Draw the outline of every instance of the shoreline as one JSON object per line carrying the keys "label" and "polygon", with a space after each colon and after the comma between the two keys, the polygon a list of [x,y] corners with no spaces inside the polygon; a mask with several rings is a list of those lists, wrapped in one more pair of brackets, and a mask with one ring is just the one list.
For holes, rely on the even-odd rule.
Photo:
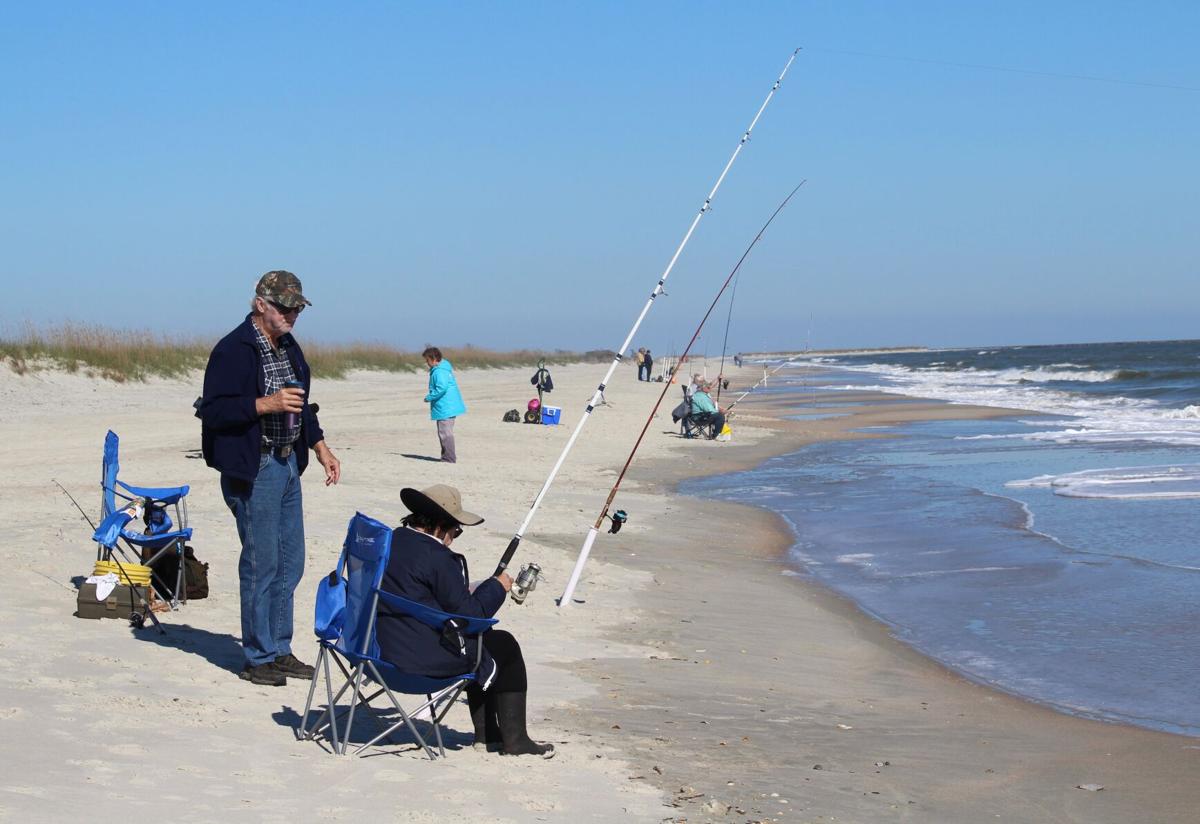
{"label": "shoreline", "polygon": [[[697,557],[704,530],[687,530],[670,541],[670,570],[688,574],[691,587],[706,592],[717,586],[727,591],[724,599],[701,599],[709,616],[704,632],[675,632],[673,658],[723,670],[718,680],[733,686],[739,700],[713,702],[724,717],[691,725],[687,757],[668,756],[662,747],[680,725],[657,712],[641,713],[627,755],[673,762],[679,771],[640,769],[646,779],[675,796],[683,817],[712,814],[698,805],[714,801],[751,816],[793,820],[836,816],[838,820],[966,821],[996,815],[1010,820],[1125,821],[1138,814],[1156,821],[1191,820],[1200,793],[1187,789],[1187,777],[1200,754],[1200,739],[1065,712],[961,675],[893,636],[888,626],[818,581],[788,571],[783,556],[796,537],[778,514],[756,507],[679,494],[679,484],[692,477],[739,471],[822,440],[896,435],[846,431],[852,428],[923,420],[998,417],[1031,414],[1023,410],[973,407],[904,396],[859,392],[845,417],[805,422],[783,418],[795,405],[768,398],[739,407],[742,424],[766,428],[776,435],[715,466],[656,460],[635,473],[683,502],[684,521],[712,517],[731,525],[718,531],[720,537],[742,534],[766,550],[713,548]],[[866,643],[872,654],[840,654],[806,638],[819,660],[843,670],[835,683],[853,683],[860,697],[840,702],[809,676],[789,697],[823,708],[827,714],[800,713],[794,733],[781,735],[758,722],[744,704],[779,699],[780,685],[763,688],[737,673],[747,659],[746,643],[727,636],[749,634],[782,650],[798,632],[780,613],[821,622],[823,631],[838,630],[847,642]],[[955,742],[946,742],[947,731],[916,722],[930,747],[913,735],[914,717],[937,715],[936,706],[957,706],[952,720],[943,714],[941,726],[954,729]],[[639,607],[661,615],[668,580],[656,574],[654,592],[639,593]],[[653,684],[646,665],[611,662],[632,683]],[[867,665],[881,684],[903,685],[900,697],[877,694],[860,676]],[[866,727],[878,744],[873,756],[849,742]],[[755,748],[755,735],[737,731],[739,723],[777,740]],[[859,788],[829,787],[832,774]],[[808,748],[803,758],[786,751],[792,742]],[[658,698],[651,706],[667,704],[668,691],[650,689]],[[1088,792],[1077,785],[1103,783],[1106,792]],[[894,747],[897,728],[905,730],[906,746]],[[768,673],[781,656],[756,662]],[[743,584],[724,570],[737,563]],[[905,702],[905,692],[934,700]],[[987,755],[967,744],[976,735]],[[885,703],[890,706],[881,724],[876,710]],[[737,757],[710,755],[734,747]],[[925,749],[942,749],[940,763]],[[975,788],[955,793],[953,783]],[[642,631],[638,640],[648,642],[653,633]],[[621,559],[638,570],[646,565]],[[1097,761],[1094,749],[1108,754]]]}

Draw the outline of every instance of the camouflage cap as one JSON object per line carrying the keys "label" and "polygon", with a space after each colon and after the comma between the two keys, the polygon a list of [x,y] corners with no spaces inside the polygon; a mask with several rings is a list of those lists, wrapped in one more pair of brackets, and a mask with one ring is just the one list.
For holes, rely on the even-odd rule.
{"label": "camouflage cap", "polygon": [[312,306],[311,302],[306,299],[302,292],[301,281],[293,273],[283,270],[275,270],[265,273],[259,280],[255,291],[256,295],[287,307],[297,307],[303,305]]}

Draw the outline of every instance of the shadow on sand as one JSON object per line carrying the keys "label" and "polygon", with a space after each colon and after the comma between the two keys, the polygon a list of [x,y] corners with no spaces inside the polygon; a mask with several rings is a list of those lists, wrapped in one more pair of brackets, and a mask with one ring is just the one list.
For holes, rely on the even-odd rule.
{"label": "shadow on sand", "polygon": [[186,624],[169,624],[167,634],[153,633],[141,633],[137,636],[143,640],[183,651],[203,658],[216,667],[238,674],[242,669],[245,661],[241,645],[237,638],[229,634],[215,633]]}

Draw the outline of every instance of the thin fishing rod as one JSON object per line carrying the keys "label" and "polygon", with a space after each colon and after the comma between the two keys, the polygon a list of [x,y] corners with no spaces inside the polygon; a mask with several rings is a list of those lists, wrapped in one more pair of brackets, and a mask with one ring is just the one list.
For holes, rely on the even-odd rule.
{"label": "thin fishing rod", "polygon": [[717,393],[716,402],[719,404],[723,381],[723,373],[733,306],[736,299],[736,289],[740,278],[736,278],[734,282],[727,314],[727,319],[723,341],[720,365],[717,382]]}
{"label": "thin fishing rod", "polygon": [[774,374],[785,366],[805,356],[808,353],[802,353],[784,361],[769,371],[764,373],[764,375],[761,379],[732,402],[726,409],[726,415],[739,402],[752,392],[759,386],[765,382],[769,376]]}
{"label": "thin fishing rod", "polygon": [[53,478],[52,482],[58,486],[63,493],[67,496],[89,525],[95,531],[97,527],[72,495],[63,485]]}
{"label": "thin fishing rod", "polygon": [[663,292],[664,284],[702,217],[708,213],[712,201],[734,162],[749,139],[754,128],[779,87],[800,49],[796,48],[793,52],[750,123],[682,239],[621,346],[617,349],[613,360],[586,407],[579,423],[573,431],[521,524],[515,532],[499,562],[494,575],[498,575],[505,570],[515,553],[524,534],[595,407],[601,402],[605,388],[622,359],[624,353],[630,346],[637,331],[657,296]]}
{"label": "thin fishing rod", "polygon": [[[565,590],[559,601],[560,608],[569,605],[592,546],[633,459],[671,384],[671,380],[665,380],[663,389],[658,398],[604,503],[596,522],[589,530]],[[739,271],[743,263],[776,217],[806,181],[802,180],[778,206],[748,246],[724,282],[707,311],[701,320],[679,360],[680,364],[684,363],[687,356],[712,312]]]}

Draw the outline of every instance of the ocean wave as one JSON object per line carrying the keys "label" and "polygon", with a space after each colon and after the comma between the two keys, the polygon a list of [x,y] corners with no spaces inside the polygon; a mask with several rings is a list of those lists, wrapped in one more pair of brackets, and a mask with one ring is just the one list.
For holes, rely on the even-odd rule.
{"label": "ocean wave", "polygon": [[1173,464],[1095,469],[1057,475],[1040,475],[1033,478],[1011,481],[1004,485],[1010,488],[1049,487],[1056,495],[1073,498],[1134,500],[1161,499],[1200,498],[1200,465],[1185,465]]}
{"label": "ocean wave", "polygon": [[832,390],[902,392],[916,397],[937,399],[955,403],[1023,410],[1070,418],[1060,425],[1044,421],[1028,422],[1042,430],[1002,436],[1027,440],[1061,443],[1154,443],[1174,445],[1200,446],[1200,405],[1172,409],[1153,399],[1098,392],[1071,391],[1066,385],[1047,380],[1058,375],[1072,381],[1098,382],[1112,379],[1120,370],[1011,369],[1007,370],[915,370],[907,366],[874,363],[837,367],[849,371],[876,375],[884,382],[825,387]]}
{"label": "ocean wave", "polygon": [[1168,410],[1164,413],[1164,417],[1171,419],[1200,419],[1200,405],[1190,405],[1181,409],[1174,409]]}

